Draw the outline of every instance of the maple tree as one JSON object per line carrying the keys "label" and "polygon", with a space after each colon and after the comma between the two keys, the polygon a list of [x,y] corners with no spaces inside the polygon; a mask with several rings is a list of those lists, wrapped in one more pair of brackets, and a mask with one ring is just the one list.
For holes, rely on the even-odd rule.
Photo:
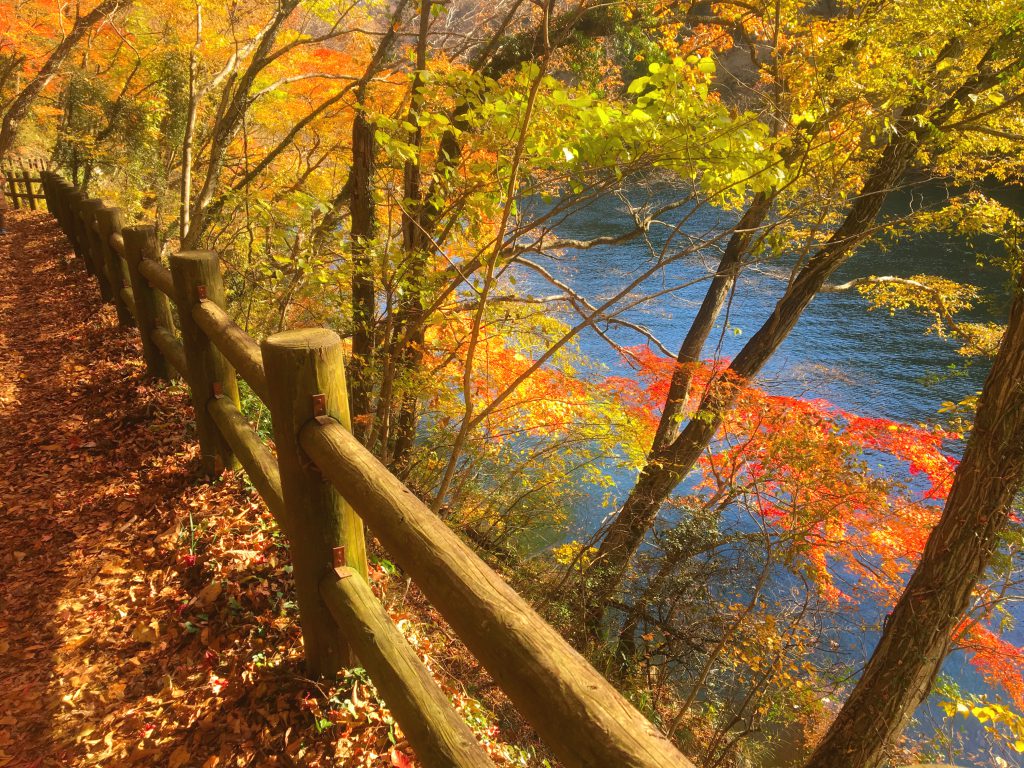
{"label": "maple tree", "polygon": [[[777,606],[764,613],[771,584],[780,582],[780,570],[804,580],[808,592],[830,612],[858,614],[866,606],[890,606],[896,602],[907,574],[919,560],[949,492],[958,463],[945,449],[960,436],[938,429],[921,429],[883,419],[858,417],[821,401],[802,401],[740,385],[737,399],[709,452],[698,463],[699,476],[676,503],[681,521],[655,535],[656,552],[646,552],[630,592],[635,595],[618,639],[617,654],[636,654],[641,633],[662,657],[672,658],[692,635],[693,611],[667,612],[665,607],[681,600],[677,590],[694,588],[685,565],[696,556],[692,549],[740,548],[764,563],[750,586],[739,589],[744,601],[719,607],[726,627],[700,668],[679,684],[690,692],[671,720],[681,722],[713,671],[732,665],[735,671],[763,666],[750,651],[726,663],[760,622],[774,616]],[[993,685],[1007,692],[1018,707],[1022,681],[1019,649],[976,620],[965,620],[949,637]],[[678,363],[640,348],[628,352],[644,384],[617,376],[608,383],[623,395],[632,416],[647,423],[643,442],[656,430],[662,405]],[[781,683],[791,696],[824,684],[814,661],[798,667],[803,686]],[[723,362],[691,371],[697,392],[726,367]],[[978,603],[987,615],[998,605],[997,588],[979,584]],[[782,648],[811,629],[801,624],[775,633]],[[885,455],[904,468],[905,480],[891,467],[883,473],[868,467]],[[597,552],[592,549],[581,564],[578,553],[569,553],[566,561],[586,572]],[[687,519],[713,530],[696,536]],[[763,715],[773,704],[768,697],[754,708]],[[699,405],[699,395],[692,395],[683,412]],[[699,599],[713,606],[718,600],[703,591]],[[753,528],[742,523],[743,512],[753,518]],[[798,697],[800,706],[813,711],[814,704]]]}
{"label": "maple tree", "polygon": [[[706,389],[696,418],[682,425],[678,410],[691,385],[685,367],[681,367],[667,400],[664,425],[657,434],[649,462],[602,541],[590,590],[589,625],[597,632],[607,604],[616,591],[629,559],[639,546],[664,500],[690,471],[713,437],[737,395],[733,380],[744,381],[756,376],[794,327],[804,310],[828,279],[874,231],[883,202],[915,161],[924,160],[930,152],[942,156],[947,175],[964,168],[963,178],[976,178],[975,139],[957,143],[958,127],[984,125],[987,118],[1000,119],[1004,107],[1017,100],[1022,68],[1019,10],[1009,3],[971,7],[969,19],[989,19],[989,23],[973,26],[970,37],[951,36],[935,23],[945,12],[946,3],[920,3],[912,7],[866,8],[865,12],[837,20],[831,58],[828,47],[817,50],[826,80],[836,77],[838,114],[809,115],[795,110],[803,94],[797,89],[788,103],[789,121],[799,127],[810,120],[859,141],[827,144],[829,155],[843,147],[848,182],[836,188],[847,191],[838,207],[823,211],[821,230],[812,230],[806,241],[806,260],[799,261],[772,313],[733,360],[725,375]],[[750,243],[750,229],[758,227],[768,211],[765,199],[755,197],[742,229],[734,235],[692,329],[694,336],[680,351],[679,362],[690,363],[703,345],[724,298],[732,286],[740,258]],[[918,70],[910,90],[894,89],[878,78],[882,67],[858,68],[858,56],[886,58],[903,73]],[[931,59],[892,45],[904,43],[907,35],[932,36]],[[779,70],[794,67],[792,81],[807,76],[808,59],[800,55],[798,60],[775,62]],[[834,155],[826,165],[827,179],[836,184]],[[876,87],[884,109],[877,109],[872,102]],[[895,41],[873,31],[882,28],[893,32]],[[862,109],[850,114],[849,106],[859,101]],[[859,94],[858,72],[867,80]],[[815,167],[809,163],[800,170],[806,174]],[[853,120],[853,126],[843,126],[843,118]],[[820,25],[812,22],[811,29],[823,32]]]}
{"label": "maple tree", "polygon": [[17,10],[5,4],[0,22],[0,46],[3,50],[3,66],[0,72],[0,92],[3,96],[0,124],[0,158],[9,156],[15,144],[18,130],[42,92],[58,74],[77,44],[99,24],[118,12],[130,7],[132,0],[102,0],[84,14],[78,6],[69,30],[65,30],[64,7],[59,10],[56,19],[44,4],[30,3],[20,4]]}

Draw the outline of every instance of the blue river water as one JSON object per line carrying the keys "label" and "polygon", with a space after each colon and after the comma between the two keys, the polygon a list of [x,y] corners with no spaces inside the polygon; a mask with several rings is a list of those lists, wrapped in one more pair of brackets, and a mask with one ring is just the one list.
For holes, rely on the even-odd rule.
{"label": "blue river water", "polygon": [[[966,366],[954,343],[927,332],[932,320],[909,312],[868,311],[867,303],[855,290],[817,296],[759,378],[768,391],[825,399],[856,414],[914,423],[941,423],[940,405],[945,401],[958,401],[980,390],[989,365],[983,360]],[[841,283],[861,276],[930,274],[981,287],[983,297],[963,320],[1004,322],[1008,305],[1008,279],[1006,273],[984,262],[985,252],[997,248],[992,242],[970,244],[957,237],[940,233],[920,233],[895,241],[864,246],[836,274],[832,282]],[[740,280],[726,317],[720,322],[704,355],[732,357],[767,317],[783,289],[784,267],[767,265],[767,270],[748,270]],[[595,302],[613,294],[651,263],[651,250],[641,240],[582,252],[557,264],[558,276]],[[679,346],[707,286],[703,280],[631,310],[623,317],[648,327],[673,353]],[[605,196],[558,227],[561,236],[585,239],[628,230],[631,221],[621,200]],[[642,286],[637,292],[662,290],[705,275],[718,255],[696,256],[675,263]],[[948,659],[944,672],[967,692],[988,692],[986,686],[958,652]],[[585,331],[579,340],[583,352],[614,370],[622,368],[617,354],[595,332]],[[885,213],[898,214],[944,195],[944,190],[931,186],[893,196]],[[711,208],[690,214],[684,229],[695,236],[728,223],[729,215]],[[852,660],[866,660],[878,635],[872,632],[853,632],[843,635],[844,650]],[[960,717],[955,724],[971,753],[985,749],[977,727]],[[580,512],[579,528],[592,530],[605,512],[594,496],[594,503]],[[1001,190],[996,195],[1020,211],[1024,192]],[[621,329],[614,332],[618,344],[645,344],[639,335]],[[991,757],[961,755],[959,765],[991,765]],[[935,708],[925,705],[918,714],[924,723],[938,718]],[[655,227],[650,238],[656,248],[664,244],[665,234]],[[1024,646],[1024,632],[1017,629],[1006,637]],[[619,497],[627,493],[633,478],[621,477]],[[650,197],[664,200],[668,192],[656,189]],[[644,198],[639,191],[633,203]]]}

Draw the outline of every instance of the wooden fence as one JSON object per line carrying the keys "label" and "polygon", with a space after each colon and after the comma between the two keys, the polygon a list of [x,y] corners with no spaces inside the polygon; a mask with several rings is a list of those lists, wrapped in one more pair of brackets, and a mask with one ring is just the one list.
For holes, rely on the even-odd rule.
{"label": "wooden fence", "polygon": [[[341,340],[333,331],[319,328],[284,331],[257,342],[229,319],[217,254],[204,250],[170,255],[169,268],[161,264],[153,226],[123,226],[121,212],[83,194],[53,172],[41,172],[46,202],[90,274],[96,277],[103,299],[114,304],[121,324],[138,326],[148,373],[159,379],[181,374],[191,391],[204,470],[210,474],[241,465],[262,496],[289,541],[307,665],[312,674],[333,675],[356,658],[366,668],[425,767],[493,765],[370,589],[366,581],[365,522],[396,562],[407,572],[563,764],[591,768],[687,768],[691,763],[508,585],[351,434]],[[237,378],[241,376],[270,410],[276,455],[260,440],[239,409]]]}
{"label": "wooden fence", "polygon": [[10,164],[4,165],[0,170],[3,177],[5,191],[12,207],[17,209],[24,207],[33,210],[38,210],[37,202],[45,199],[42,189],[42,175],[46,170],[46,162],[39,160],[20,161],[17,166]]}

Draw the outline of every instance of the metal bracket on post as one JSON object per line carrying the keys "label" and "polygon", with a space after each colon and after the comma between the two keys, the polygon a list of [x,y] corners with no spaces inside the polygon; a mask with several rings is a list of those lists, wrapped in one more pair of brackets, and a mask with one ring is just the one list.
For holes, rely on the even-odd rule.
{"label": "metal bracket on post", "polygon": [[335,576],[339,579],[343,579],[351,577],[353,571],[347,567],[346,551],[344,546],[340,546],[332,549],[332,566]]}
{"label": "metal bracket on post", "polygon": [[312,396],[313,417],[319,417],[326,415],[326,394],[316,394]]}

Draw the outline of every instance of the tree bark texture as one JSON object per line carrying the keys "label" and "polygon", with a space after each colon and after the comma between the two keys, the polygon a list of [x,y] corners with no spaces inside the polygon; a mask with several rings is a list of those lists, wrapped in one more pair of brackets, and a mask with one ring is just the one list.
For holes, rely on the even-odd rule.
{"label": "tree bark texture", "polygon": [[1011,310],[1009,324],[993,366],[985,382],[973,430],[939,522],[928,539],[923,556],[883,630],[882,636],[865,670],[839,714],[805,768],[872,768],[881,762],[885,748],[895,742],[920,703],[927,696],[949,650],[952,637],[969,606],[974,588],[983,576],[1024,478],[1024,281],[1019,282]]}

